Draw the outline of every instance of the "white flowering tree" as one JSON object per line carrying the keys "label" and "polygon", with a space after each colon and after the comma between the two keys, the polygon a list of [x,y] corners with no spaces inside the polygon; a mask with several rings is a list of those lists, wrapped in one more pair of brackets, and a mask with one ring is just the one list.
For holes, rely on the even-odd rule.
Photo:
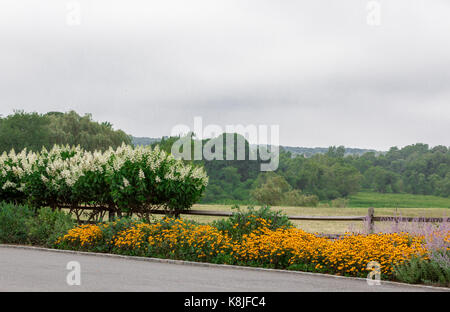
{"label": "white flowering tree", "polygon": [[208,179],[203,168],[187,164],[156,148],[153,150],[149,147],[134,147],[123,145],[115,150],[111,149],[104,152],[87,152],[78,147],[64,147],[56,146],[49,151],[44,148],[40,153],[32,153],[25,150],[18,154],[13,151],[0,157],[0,201],[27,202],[37,207],[48,206],[55,208],[67,207],[78,213],[84,210],[82,205],[88,205],[97,217],[108,211],[114,214],[138,214],[146,217],[150,211],[159,208],[176,215],[182,210],[188,209],[199,200],[207,184]]}
{"label": "white flowering tree", "polygon": [[157,147],[153,150],[148,147],[141,147],[131,148],[127,146],[121,146],[110,156],[106,172],[106,178],[111,190],[112,199],[120,212],[141,214],[145,215],[148,211],[157,208],[162,208],[177,215],[179,211],[188,209],[199,200],[207,184],[208,179],[202,167],[194,167],[179,160],[174,159],[172,155],[168,154]]}
{"label": "white flowering tree", "polygon": [[20,203],[25,201],[27,196],[25,190],[27,179],[32,172],[32,168],[37,159],[37,154],[30,152],[28,154],[25,148],[21,153],[17,154],[12,150],[8,153],[3,153],[0,157],[0,200],[5,200],[11,202]]}

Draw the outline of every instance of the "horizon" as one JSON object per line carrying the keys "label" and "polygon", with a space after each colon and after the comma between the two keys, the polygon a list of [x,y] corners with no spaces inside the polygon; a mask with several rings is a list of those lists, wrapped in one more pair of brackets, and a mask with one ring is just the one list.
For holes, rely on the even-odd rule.
{"label": "horizon", "polygon": [[[432,145],[426,142],[415,142],[410,144],[400,145],[396,145],[390,146],[386,149],[377,149],[373,147],[352,146],[348,146],[340,144],[333,144],[326,146],[313,145],[311,146],[303,145],[299,144],[295,145],[277,144],[273,144],[274,146],[278,146],[298,148],[312,148],[310,149],[319,148],[328,148],[334,146],[336,147],[343,146],[347,149],[354,149],[371,150],[384,153],[395,147],[399,149],[409,146],[419,144],[424,144],[428,145],[430,149],[437,146],[445,146],[450,148],[450,145],[440,144]],[[148,135],[138,136],[125,130],[116,127],[112,124],[113,129],[118,130],[122,130],[128,135],[134,138],[143,139],[160,139],[164,137],[170,137],[170,135],[154,136]],[[26,113],[36,113],[42,115],[52,112],[66,113],[70,111],[56,111],[40,112],[35,110],[33,111],[23,111]],[[92,120],[99,123],[106,122],[110,122],[107,120],[98,120],[94,117],[92,113],[79,114],[79,112],[74,111],[81,116],[87,115],[88,114],[92,116]],[[15,108],[11,113],[4,114],[0,114],[0,118],[3,118],[13,114],[17,111],[22,111]],[[254,143],[247,141],[252,145],[258,145],[258,143]],[[210,139],[218,136],[214,136],[205,138],[206,139]],[[263,143],[259,145],[264,145]]]}

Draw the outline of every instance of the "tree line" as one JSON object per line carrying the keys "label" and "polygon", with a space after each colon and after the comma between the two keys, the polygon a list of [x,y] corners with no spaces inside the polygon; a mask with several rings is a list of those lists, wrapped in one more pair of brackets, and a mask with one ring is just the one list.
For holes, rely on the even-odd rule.
{"label": "tree line", "polygon": [[[261,159],[250,160],[251,145],[245,140],[245,160],[191,160],[196,164],[204,167],[209,177],[209,183],[202,198],[202,203],[258,203],[315,206],[319,201],[345,198],[363,189],[384,193],[406,193],[450,197],[450,149],[445,146],[430,147],[426,144],[418,143],[401,148],[393,147],[386,153],[367,152],[361,155],[356,154],[348,155],[344,146],[329,147],[326,153],[307,156],[280,149],[278,170],[271,172],[260,172]],[[111,147],[116,148],[123,143],[132,144],[131,137],[122,131],[113,129],[111,124],[94,122],[91,115],[80,116],[74,112],[63,113],[53,112],[42,115],[35,113],[14,112],[14,114],[0,119],[0,153],[13,148],[17,151],[27,148],[38,152],[42,147],[51,148],[54,144],[65,145],[79,145],[88,151],[105,150]],[[159,141],[155,141],[151,144],[169,152],[179,137],[164,137]],[[190,141],[193,147],[195,138],[191,133]],[[237,156],[237,144],[235,144],[233,154]],[[225,143],[223,148],[224,158],[227,152]],[[205,139],[201,144],[205,144],[209,141]],[[236,143],[238,134],[234,134]]]}
{"label": "tree line", "polygon": [[[275,172],[259,172],[260,158],[254,161],[249,160],[241,161],[237,160],[209,161],[204,159],[196,162],[202,163],[208,174],[210,181],[203,198],[203,203],[230,203],[255,201],[261,203],[291,205],[315,205],[318,201],[345,198],[363,189],[383,193],[406,193],[450,197],[450,149],[445,146],[436,146],[431,148],[426,144],[418,143],[401,148],[393,147],[386,153],[368,152],[361,155],[346,155],[346,149],[342,146],[331,146],[326,153],[313,155],[309,157],[292,153],[283,149],[280,150],[279,167]],[[178,138],[171,137],[152,144],[157,145],[168,151]],[[250,152],[249,145],[246,141],[246,153]],[[224,144],[222,153],[226,154],[226,145]],[[235,154],[237,146],[233,147]]]}
{"label": "tree line", "polygon": [[69,145],[74,146],[79,145],[89,151],[100,150],[104,151],[110,147],[116,148],[123,143],[131,144],[131,137],[121,130],[114,130],[111,124],[107,122],[99,123],[92,120],[92,116],[89,114],[82,116],[73,111],[65,113],[57,112],[51,112],[44,114],[32,113],[28,113],[21,111],[16,111],[15,113],[0,119],[0,153],[13,149],[19,151],[25,148],[32,151],[39,151],[44,147],[49,149],[56,145]]}

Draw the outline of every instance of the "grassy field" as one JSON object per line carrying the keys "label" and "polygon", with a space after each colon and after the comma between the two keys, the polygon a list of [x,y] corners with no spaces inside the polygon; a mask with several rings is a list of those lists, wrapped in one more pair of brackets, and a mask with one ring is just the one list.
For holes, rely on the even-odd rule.
{"label": "grassy field", "polygon": [[[350,231],[364,231],[364,223],[360,221],[298,221],[293,221],[295,226],[309,232],[327,233],[330,234],[341,234]],[[367,208],[345,208],[323,207],[288,207],[274,206],[272,209],[281,211],[288,215],[321,216],[363,216],[367,215]],[[393,208],[375,208],[375,216],[392,216],[397,215],[415,217],[446,217],[450,216],[450,210],[446,208],[403,208],[399,209]],[[228,211],[232,211],[231,205],[209,205],[199,204],[193,206],[192,209],[201,210]],[[221,217],[199,216],[187,215],[182,215],[182,219],[194,220],[198,222],[206,223],[223,218]],[[384,231],[393,224],[382,222],[376,222],[376,230]]]}
{"label": "grassy field", "polygon": [[399,194],[385,194],[373,192],[360,192],[350,197],[349,207],[368,207],[401,208],[408,208],[412,207],[423,208],[450,208],[450,198],[439,197],[430,195]]}

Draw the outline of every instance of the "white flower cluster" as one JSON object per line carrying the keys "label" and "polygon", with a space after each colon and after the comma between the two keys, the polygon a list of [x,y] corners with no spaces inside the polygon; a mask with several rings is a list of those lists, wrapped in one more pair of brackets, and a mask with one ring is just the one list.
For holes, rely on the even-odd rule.
{"label": "white flower cluster", "polygon": [[85,154],[90,154],[85,152],[79,147],[62,147],[56,146],[48,152],[44,149],[40,157],[42,158],[46,158],[43,163],[45,163],[45,167],[46,179],[42,179],[44,183],[45,183],[57,190],[64,184],[71,188],[84,173],[84,165],[88,163]]}
{"label": "white flower cluster", "polygon": [[4,183],[4,184],[2,188],[4,190],[8,188],[16,188],[16,183],[12,182],[8,180]]}
{"label": "white flower cluster", "polygon": [[0,189],[4,190],[11,189],[16,189],[19,191],[23,191],[24,187],[24,183],[22,183],[25,176],[29,174],[33,171],[33,165],[37,159],[37,154],[32,152],[28,152],[25,148],[21,153],[17,154],[12,150],[8,153],[4,152],[0,157]]}
{"label": "white flower cluster", "polygon": [[[159,149],[158,145],[153,151],[150,147],[139,146],[134,148],[127,145],[122,145],[115,151],[110,151],[113,160],[108,170],[112,170],[116,172],[120,171],[122,167],[126,162],[139,163],[146,167],[156,174],[155,182],[160,182],[162,178],[168,180],[181,181],[191,178],[200,181],[198,188],[204,186],[206,187],[208,182],[208,178],[203,168],[195,168],[189,165],[184,164],[181,160],[177,160],[171,155]],[[138,179],[142,180],[145,179],[145,174],[143,170],[139,169]],[[163,177],[157,175],[161,173],[161,167],[167,167],[169,168]]]}
{"label": "white flower cluster", "polygon": [[[104,152],[97,151],[89,152],[78,147],[60,146],[55,146],[49,151],[44,148],[40,153],[27,152],[26,149],[17,154],[13,150],[9,153],[3,153],[0,157],[0,190],[15,189],[19,191],[23,191],[27,182],[27,177],[38,172],[41,181],[51,190],[58,191],[62,188],[71,188],[84,176],[89,173],[93,173],[110,176],[119,174],[126,164],[138,164],[138,169],[136,179],[143,180],[149,178],[145,172],[152,172],[148,176],[153,176],[156,183],[161,183],[164,179],[176,181],[194,180],[198,189],[207,185],[208,178],[203,168],[196,168],[177,160],[157,147],[153,150],[149,147],[132,147],[124,144],[115,150],[111,148]],[[133,186],[130,182],[132,177],[122,178],[124,187]]]}

